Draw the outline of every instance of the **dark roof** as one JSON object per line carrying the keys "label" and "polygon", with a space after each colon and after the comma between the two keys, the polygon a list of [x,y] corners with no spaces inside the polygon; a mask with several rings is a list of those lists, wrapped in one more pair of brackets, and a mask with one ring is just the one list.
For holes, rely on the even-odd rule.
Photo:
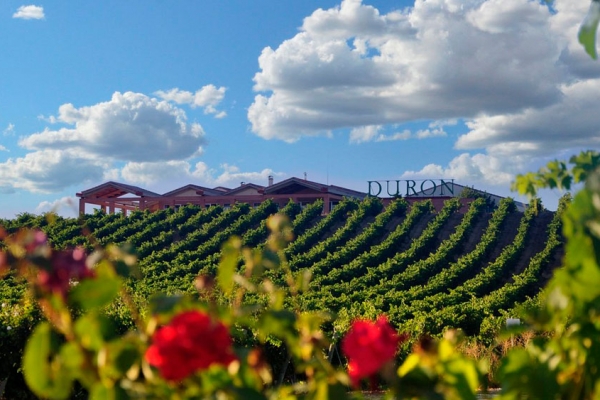
{"label": "dark roof", "polygon": [[215,189],[207,188],[202,186],[191,184],[189,184],[184,186],[163,194],[163,196],[174,196],[181,192],[188,190],[195,190],[199,195],[210,196],[220,196],[224,193]]}
{"label": "dark roof", "polygon": [[[326,192],[327,186],[319,183],[306,180],[294,177],[292,177],[279,182],[265,188],[265,193],[277,193],[283,189],[297,187],[312,189],[318,192]],[[286,193],[290,193],[287,190]]]}
{"label": "dark roof", "polygon": [[87,198],[92,197],[102,197],[117,198],[126,194],[131,194],[142,197],[160,197],[161,195],[156,193],[136,186],[111,181],[107,182],[77,194],[78,196]]}
{"label": "dark roof", "polygon": [[305,189],[313,190],[320,193],[329,193],[342,196],[347,196],[363,198],[367,196],[367,193],[357,191],[333,185],[327,185],[294,177],[292,177],[272,185],[265,188],[265,194],[275,194],[279,192],[288,193],[293,193],[293,192]]}
{"label": "dark roof", "polygon": [[250,188],[254,189],[261,194],[293,194],[307,190],[317,193],[328,193],[340,196],[345,196],[363,198],[367,196],[367,193],[357,191],[333,185],[327,185],[294,177],[292,177],[267,187],[251,183],[246,183],[234,189],[230,189],[223,187],[209,188],[193,184],[189,184],[160,195],[151,191],[136,186],[110,181],[77,194],[77,196],[87,198],[96,198],[100,197],[117,198],[126,194],[131,194],[140,197],[150,197],[175,196],[180,192],[191,189],[201,193],[205,196],[226,196],[235,195]]}
{"label": "dark roof", "polygon": [[331,194],[332,193],[337,194],[345,196],[362,197],[366,197],[368,193],[356,191],[352,189],[345,188],[333,185],[329,186]]}
{"label": "dark roof", "polygon": [[265,187],[263,186],[251,183],[245,183],[238,187],[230,190],[222,194],[227,195],[233,195],[245,190],[249,188],[253,188],[257,190],[257,191],[261,191],[265,189]]}

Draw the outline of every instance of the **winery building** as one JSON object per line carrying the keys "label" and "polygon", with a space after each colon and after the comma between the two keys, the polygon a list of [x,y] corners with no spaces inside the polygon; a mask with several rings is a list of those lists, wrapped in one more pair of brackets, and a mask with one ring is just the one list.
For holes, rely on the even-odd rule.
{"label": "winery building", "polygon": [[[87,206],[99,208],[108,213],[122,212],[126,213],[135,210],[146,210],[155,211],[167,208],[177,208],[183,205],[192,204],[204,207],[219,205],[226,209],[239,202],[256,206],[268,199],[272,200],[281,208],[291,200],[301,205],[308,204],[320,199],[324,202],[323,214],[329,213],[331,209],[345,197],[360,199],[370,196],[380,197],[385,205],[397,197],[403,197],[410,202],[420,201],[426,198],[430,199],[436,209],[440,209],[446,200],[453,197],[462,197],[465,204],[471,201],[465,197],[463,191],[468,189],[473,193],[479,193],[489,197],[493,203],[498,203],[502,197],[482,192],[456,183],[452,179],[436,185],[434,181],[428,180],[432,184],[424,185],[422,180],[418,186],[415,181],[369,181],[367,193],[334,185],[324,184],[294,177],[275,183],[273,177],[269,177],[267,186],[243,182],[236,188],[217,187],[209,188],[193,184],[189,184],[163,194],[156,193],[136,186],[110,181],[76,194],[79,199],[79,214],[85,214]],[[417,189],[404,192],[399,191],[400,182],[408,187]],[[525,205],[517,202],[517,207],[524,210]],[[381,189],[374,192],[374,188]]]}
{"label": "winery building", "polygon": [[277,183],[273,183],[273,177],[269,177],[267,186],[263,186],[252,183],[241,183],[239,187],[233,188],[219,187],[211,188],[190,184],[163,194],[159,194],[139,187],[111,181],[76,194],[79,199],[79,214],[85,213],[87,205],[101,208],[104,212],[112,213],[119,211],[126,212],[136,210],[147,210],[154,211],[170,207],[175,208],[188,204],[192,204],[207,207],[214,205],[220,205],[226,209],[238,202],[246,203],[256,206],[269,198],[283,208],[290,200],[303,205],[322,199],[324,203],[323,213],[327,213],[345,197],[362,199],[366,197],[367,193],[332,185],[327,185],[293,177]]}

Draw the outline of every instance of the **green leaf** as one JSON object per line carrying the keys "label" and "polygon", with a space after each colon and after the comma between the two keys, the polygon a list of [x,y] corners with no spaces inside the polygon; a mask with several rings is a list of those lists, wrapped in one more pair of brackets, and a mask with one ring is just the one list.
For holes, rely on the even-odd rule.
{"label": "green leaf", "polygon": [[511,188],[513,191],[517,191],[519,194],[532,196],[536,195],[539,184],[539,180],[537,174],[531,172],[524,175],[518,175],[515,180]]}
{"label": "green leaf", "polygon": [[80,369],[84,363],[84,356],[82,352],[80,347],[75,343],[71,342],[66,342],[60,349],[60,355],[62,360],[64,360],[64,365],[72,371],[75,377]]}
{"label": "green leaf", "polygon": [[574,165],[572,169],[573,179],[575,183],[577,183],[585,181],[590,173],[600,166],[600,154],[595,151],[582,151],[580,154],[572,156],[569,161],[570,163]]}
{"label": "green leaf", "polygon": [[536,351],[543,359],[544,355],[530,346],[529,352],[525,349],[513,349],[502,361],[499,373],[500,378],[503,383],[503,398],[528,398],[549,399],[559,397],[560,389],[556,379],[555,372],[550,370],[548,364],[540,361],[535,355]]}
{"label": "green leaf", "polygon": [[108,343],[103,349],[105,356],[102,363],[99,363],[100,374],[103,380],[108,379],[108,380],[117,381],[121,379],[130,373],[136,374],[135,370],[131,371],[132,368],[136,363],[141,361],[142,354],[134,338],[130,337]]}
{"label": "green leaf", "polygon": [[71,391],[73,380],[68,368],[66,368],[62,362],[60,357],[55,357],[58,346],[58,339],[48,322],[42,322],[35,328],[26,345],[23,360],[23,368],[25,376],[25,380],[30,389],[39,397],[53,399],[67,399]]}
{"label": "green leaf", "polygon": [[108,387],[98,383],[91,389],[89,399],[92,400],[126,400],[130,399],[126,392],[121,388],[117,386]]}
{"label": "green leaf", "polygon": [[111,339],[115,334],[113,325],[107,317],[90,313],[79,318],[75,324],[75,331],[83,347],[87,349],[98,350],[103,346],[106,341]]}
{"label": "green leaf", "polygon": [[600,2],[597,0],[592,0],[587,14],[581,25],[578,37],[580,43],[584,46],[585,50],[593,59],[597,59],[597,54],[595,42],[598,25],[600,21]]}
{"label": "green leaf", "polygon": [[259,322],[259,336],[261,340],[265,340],[267,336],[272,335],[281,339],[287,340],[289,342],[293,342],[295,339],[296,333],[295,329],[296,315],[292,312],[288,310],[280,310],[278,311],[270,310],[263,314]]}
{"label": "green leaf", "polygon": [[77,284],[72,290],[69,297],[73,301],[86,310],[90,310],[105,307],[112,303],[117,296],[119,292],[121,285],[120,279],[109,277],[98,277],[95,279],[87,279]]}
{"label": "green leaf", "polygon": [[234,279],[234,275],[238,265],[238,261],[241,254],[241,239],[237,237],[232,237],[223,246],[221,254],[222,254],[217,276],[219,285],[225,294],[229,296],[233,289]]}

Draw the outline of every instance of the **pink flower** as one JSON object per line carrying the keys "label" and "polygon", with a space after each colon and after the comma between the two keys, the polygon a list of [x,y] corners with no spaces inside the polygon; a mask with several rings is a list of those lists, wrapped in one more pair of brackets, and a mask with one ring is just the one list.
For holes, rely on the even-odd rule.
{"label": "pink flower", "polygon": [[214,321],[205,313],[198,311],[188,311],[175,316],[169,324],[158,329],[152,338],[152,344],[148,349],[145,355],[146,360],[152,365],[156,367],[164,378],[171,381],[180,381],[196,371],[205,369],[214,364],[227,365],[236,359],[233,353],[232,340],[225,325],[218,321]]}
{"label": "pink flower", "polygon": [[358,320],[354,321],[349,331],[342,342],[342,350],[349,360],[348,366],[349,374],[354,386],[358,386],[361,379],[372,376],[379,371],[384,364],[394,358],[400,339],[395,331],[388,322],[385,316],[380,316],[376,323],[365,320]]}
{"label": "pink flower", "polygon": [[43,292],[59,294],[65,299],[72,282],[94,277],[93,271],[88,268],[86,264],[86,255],[83,249],[75,248],[77,249],[52,252],[49,262],[48,268],[40,269],[37,276],[37,285]]}

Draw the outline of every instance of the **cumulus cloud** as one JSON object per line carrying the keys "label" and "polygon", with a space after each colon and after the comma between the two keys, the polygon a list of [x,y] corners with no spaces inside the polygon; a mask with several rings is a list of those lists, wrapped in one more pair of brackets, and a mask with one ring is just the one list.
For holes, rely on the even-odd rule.
{"label": "cumulus cloud", "polygon": [[[492,156],[481,154],[477,154],[473,156],[467,153],[463,153],[450,161],[447,167],[435,164],[429,164],[417,171],[406,171],[401,178],[423,178],[428,179],[434,177],[438,178],[455,179],[459,182],[463,182],[480,183],[494,185],[508,185],[512,181],[514,174],[519,171],[519,167],[523,165],[525,160],[517,158],[511,159],[510,164],[506,166],[506,160]],[[507,173],[507,168],[511,170]]]}
{"label": "cumulus cloud", "polygon": [[97,181],[102,178],[104,169],[108,166],[104,162],[79,155],[75,152],[54,150],[43,150],[30,153],[21,158],[10,159],[0,164],[0,187],[11,187],[15,189],[22,189],[33,192],[47,193],[60,191],[72,185],[84,182]]}
{"label": "cumulus cloud", "polygon": [[533,1],[511,0],[488,0],[482,4],[477,8],[469,10],[466,14],[466,18],[469,23],[483,32],[488,32],[494,34],[510,32],[525,32],[533,26],[543,26],[547,21],[547,16],[545,12],[540,12],[544,5]]}
{"label": "cumulus cloud", "polygon": [[313,136],[349,127],[349,141],[353,143],[447,136],[443,126],[432,126],[420,131],[387,133],[393,125],[417,121],[464,120],[469,130],[455,142],[458,149],[485,149],[484,157],[502,156],[512,152],[546,157],[559,149],[599,145],[600,135],[594,105],[600,103],[600,66],[584,53],[576,38],[577,29],[590,3],[586,0],[555,0],[551,9],[542,2],[523,0],[456,1],[452,0],[416,1],[413,7],[382,14],[377,9],[358,0],[344,0],[339,7],[317,10],[304,20],[299,33],[274,48],[266,47],[259,57],[259,70],[254,77],[256,97],[248,112],[253,132],[266,139],[277,139],[293,142],[305,136]]}
{"label": "cumulus cloud", "polygon": [[167,180],[172,176],[181,177],[190,177],[192,174],[190,170],[191,164],[186,161],[169,161],[165,162],[128,162],[121,171],[121,175],[126,181],[138,184],[151,184]]}
{"label": "cumulus cloud", "polygon": [[[163,179],[177,165],[202,154],[205,136],[202,126],[197,123],[188,123],[185,111],[167,101],[150,97],[140,93],[127,92],[123,93],[115,92],[110,100],[89,106],[77,107],[72,104],[65,104],[59,107],[57,116],[40,117],[51,125],[42,131],[20,138],[18,145],[29,152],[22,157],[10,158],[0,164],[0,188],[3,192],[21,190],[44,193],[61,191],[71,186],[95,183],[106,180],[132,179],[136,165],[156,165],[161,167],[141,172],[135,182],[148,182]],[[10,124],[4,134],[14,133],[14,125]],[[197,104],[211,105],[210,101],[206,99]],[[0,150],[8,150],[1,146]]]}
{"label": "cumulus cloud", "polygon": [[37,19],[37,20],[45,18],[43,7],[34,5],[28,5],[24,6],[20,6],[14,14],[13,13],[13,18],[30,20],[28,19]]}
{"label": "cumulus cloud", "polygon": [[589,0],[554,0],[551,6],[542,1],[520,0],[415,0],[414,6],[385,13],[359,0],[343,0],[339,6],[315,11],[305,18],[297,34],[276,46],[264,48],[259,58],[259,69],[254,78],[256,97],[247,112],[252,132],[265,139],[277,139],[289,142],[338,130],[348,130],[351,144],[448,136],[443,126],[432,122],[428,129],[395,131],[395,126],[422,121],[462,121],[468,129],[458,132],[455,148],[464,152],[445,166],[432,164],[411,173],[441,175],[497,183],[508,182],[513,174],[540,166],[531,164],[590,147],[600,148],[600,126],[594,106],[600,103],[600,65],[588,56],[577,41],[577,30],[589,6]]}
{"label": "cumulus cloud", "polygon": [[565,74],[558,62],[562,48],[551,23],[553,15],[545,5],[526,0],[457,2],[449,0],[416,1],[414,7],[385,14],[359,0],[344,0],[339,7],[316,11],[305,19],[299,33],[274,49],[266,47],[259,58],[260,71],[254,76],[255,90],[263,92],[257,95],[248,112],[253,132],[264,138],[291,141],[332,129],[401,123],[409,121],[475,117],[483,112],[494,114],[517,111],[529,107],[544,107],[558,101],[562,95],[559,85]]}
{"label": "cumulus cloud", "polygon": [[509,154],[514,152],[544,154],[561,150],[589,146],[598,147],[600,143],[600,122],[598,118],[597,106],[600,102],[600,79],[592,79],[584,81],[578,81],[574,83],[561,85],[561,90],[564,95],[561,100],[545,108],[528,108],[516,113],[481,116],[466,123],[470,131],[459,138],[455,146],[460,149],[486,148],[495,153]]}
{"label": "cumulus cloud", "polygon": [[[10,158],[0,164],[0,193],[10,193],[19,190],[41,193],[58,192],[71,186],[91,184],[109,180],[145,185],[162,184],[175,181],[198,182],[205,185],[238,185],[240,181],[266,182],[269,175],[282,176],[270,169],[254,172],[242,171],[236,166],[225,164],[216,169],[212,169],[202,162],[191,163],[193,159],[202,154],[205,137],[203,128],[198,123],[188,123],[186,112],[172,103],[181,104],[188,103],[218,117],[220,113],[215,108],[222,99],[225,89],[207,85],[194,94],[173,90],[161,96],[162,100],[150,97],[140,93],[114,93],[110,100],[89,106],[77,107],[72,104],[64,104],[58,108],[58,115],[39,118],[53,126],[19,139],[19,146],[29,151],[22,157]],[[50,210],[64,203],[66,198],[50,202],[41,202],[36,211],[41,212]],[[4,134],[14,134],[14,125],[10,124]],[[0,151],[7,149],[0,145]]]}
{"label": "cumulus cloud", "polygon": [[83,153],[113,160],[131,161],[170,160],[191,157],[199,154],[205,141],[203,128],[197,123],[187,124],[185,112],[164,101],[160,101],[140,93],[127,92],[123,93],[115,92],[110,101],[100,103],[90,106],[77,108],[70,103],[60,106],[56,121],[71,126],[53,130],[48,129],[21,139],[19,145],[30,150],[51,149],[60,150],[67,149],[77,150]]}
{"label": "cumulus cloud", "polygon": [[210,84],[204,86],[194,93],[174,88],[167,91],[159,91],[155,92],[155,95],[167,101],[174,102],[178,104],[190,104],[192,108],[198,107],[203,108],[205,114],[215,114],[215,118],[222,118],[226,116],[226,112],[217,110],[216,107],[223,99],[225,94],[226,88],[222,87],[217,88],[216,86]]}
{"label": "cumulus cloud", "polygon": [[9,151],[5,146],[1,145],[0,146],[0,151]]}
{"label": "cumulus cloud", "polygon": [[71,197],[64,197],[51,201],[44,201],[38,204],[34,211],[39,214],[40,213],[52,212],[60,214],[65,214],[64,210],[68,212],[66,214],[77,215],[78,213],[77,198]]}

